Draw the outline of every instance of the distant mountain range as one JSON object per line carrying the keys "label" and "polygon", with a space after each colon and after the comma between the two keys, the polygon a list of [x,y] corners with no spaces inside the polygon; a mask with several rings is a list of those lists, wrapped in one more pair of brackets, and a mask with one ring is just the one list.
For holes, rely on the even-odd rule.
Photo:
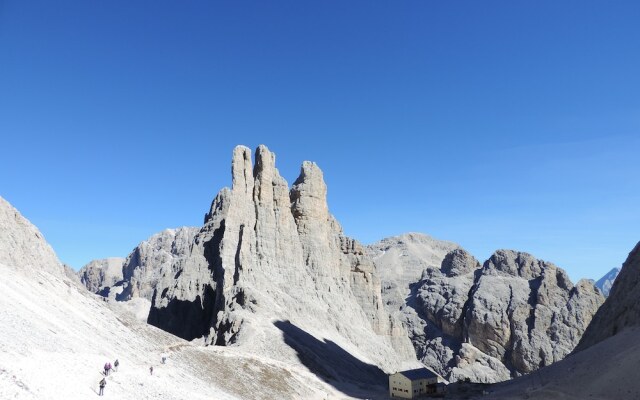
{"label": "distant mountain range", "polygon": [[606,274],[595,283],[595,286],[599,288],[606,297],[608,297],[613,284],[617,277],[620,271],[620,268],[613,268]]}

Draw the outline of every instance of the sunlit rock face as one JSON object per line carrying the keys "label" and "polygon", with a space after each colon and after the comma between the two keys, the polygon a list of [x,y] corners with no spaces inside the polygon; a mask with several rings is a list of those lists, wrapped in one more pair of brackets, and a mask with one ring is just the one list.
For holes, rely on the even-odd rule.
{"label": "sunlit rock face", "polygon": [[123,263],[122,276],[126,283],[119,300],[128,300],[139,297],[151,300],[155,289],[159,281],[170,278],[173,265],[188,254],[194,238],[201,228],[189,227],[183,227],[175,229],[167,229],[154,235],[142,242],[134,249]]}
{"label": "sunlit rock face", "polygon": [[[573,285],[564,271],[550,263],[539,260],[526,253],[499,249],[482,265],[468,253],[454,244],[415,234],[386,239],[368,248],[383,278],[383,295],[387,310],[402,320],[408,331],[419,359],[426,365],[452,380],[469,378],[474,381],[493,382],[528,373],[565,357],[576,345],[591,319],[604,300],[591,281],[583,280]],[[420,278],[414,279],[419,268],[423,268]]]}
{"label": "sunlit rock face", "polygon": [[416,364],[415,354],[402,324],[391,317],[382,304],[381,284],[372,261],[358,242],[345,236],[339,224],[330,213],[326,199],[327,189],[321,169],[313,162],[303,162],[299,177],[290,188],[276,167],[274,154],[264,146],[257,147],[254,164],[250,149],[240,146],[234,149],[231,168],[233,185],[220,191],[205,218],[205,224],[194,237],[185,256],[162,268],[152,296],[152,305],[148,322],[188,339],[204,337],[207,343],[222,345],[236,344],[278,357],[300,357],[300,349],[294,349],[282,340],[284,327],[293,326],[315,337],[328,339],[361,358],[389,371]]}
{"label": "sunlit rock face", "polygon": [[62,274],[64,270],[55,253],[51,247],[46,241],[40,231],[17,211],[12,205],[7,202],[4,198],[0,197],[0,263],[9,266],[22,266],[25,273],[31,273],[35,274],[40,271],[56,274]]}
{"label": "sunlit rock face", "polygon": [[502,360],[514,376],[527,373],[560,360],[573,350],[593,316],[605,299],[589,280],[581,280],[574,286],[564,271],[550,263],[536,259],[527,253],[499,250],[484,265],[471,293],[471,300],[465,316],[463,338],[488,355]]}
{"label": "sunlit rock face", "polygon": [[123,279],[122,269],[125,259],[116,257],[111,258],[93,260],[81,268],[77,273],[78,276],[81,282],[90,292],[97,293],[101,292],[106,287],[111,287]]}

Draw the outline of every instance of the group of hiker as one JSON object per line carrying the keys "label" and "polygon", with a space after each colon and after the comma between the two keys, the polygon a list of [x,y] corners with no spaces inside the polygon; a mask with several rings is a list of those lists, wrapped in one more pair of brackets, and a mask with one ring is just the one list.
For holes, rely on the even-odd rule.
{"label": "group of hiker", "polygon": [[113,369],[116,373],[119,365],[119,361],[120,360],[116,359],[113,365],[113,367],[110,362],[105,363],[104,368],[103,377],[99,383],[99,396],[103,396],[104,394],[104,389],[107,383],[106,378],[110,373],[112,369]]}
{"label": "group of hiker", "polygon": [[[109,362],[105,363],[104,368],[103,376],[99,383],[99,396],[103,396],[105,387],[107,382],[106,377],[110,375],[111,371],[117,372],[119,364],[120,364],[118,359],[116,359],[113,364],[113,365]],[[166,353],[161,354],[161,364],[165,364],[168,357]],[[153,375],[154,368],[152,364],[149,369],[151,375]]]}
{"label": "group of hiker", "polygon": [[107,376],[109,375],[112,369],[117,372],[117,368],[119,364],[119,361],[116,359],[113,365],[113,367],[110,362],[105,363],[104,368],[104,375]]}

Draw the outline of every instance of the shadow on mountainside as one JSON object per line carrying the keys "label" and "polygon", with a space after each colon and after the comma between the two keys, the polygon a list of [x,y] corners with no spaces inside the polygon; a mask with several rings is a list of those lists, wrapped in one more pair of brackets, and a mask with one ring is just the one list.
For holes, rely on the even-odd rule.
{"label": "shadow on mountainside", "polygon": [[362,396],[363,392],[386,392],[388,377],[381,369],[376,366],[363,362],[349,353],[332,341],[318,339],[288,321],[277,321],[273,324],[283,332],[285,343],[295,350],[301,363],[316,375],[346,395],[354,397]]}
{"label": "shadow on mountainside", "polygon": [[[441,328],[432,318],[430,318],[424,310],[424,306],[418,296],[418,292],[424,281],[420,281],[409,284],[410,293],[404,300],[406,307],[412,310],[415,315],[420,321],[416,323],[416,328],[422,326],[421,334],[417,329],[412,330],[409,336],[414,345],[419,344],[415,348],[418,361],[430,356],[431,347],[428,343],[437,340],[444,346],[450,349],[454,354],[458,354],[462,346],[462,342],[461,338],[452,336],[444,333]],[[457,366],[455,357],[451,357],[444,366],[449,369]],[[465,314],[463,311],[458,323],[462,332],[463,319]]]}
{"label": "shadow on mountainside", "polygon": [[[208,285],[204,285],[203,301],[199,294],[193,301],[181,300],[176,298],[172,298],[165,307],[158,308],[152,306],[146,322],[165,331],[189,341],[207,334],[210,328],[215,296],[215,290]],[[157,304],[155,297],[159,295],[155,289],[152,304]],[[166,290],[160,295],[164,297]]]}

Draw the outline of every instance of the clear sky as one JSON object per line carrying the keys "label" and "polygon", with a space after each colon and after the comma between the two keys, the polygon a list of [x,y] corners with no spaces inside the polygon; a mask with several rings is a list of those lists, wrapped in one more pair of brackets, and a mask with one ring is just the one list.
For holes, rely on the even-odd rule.
{"label": "clear sky", "polygon": [[164,228],[200,224],[215,194],[230,183],[230,162],[233,146],[266,144],[276,155],[281,174],[293,183],[303,160],[316,161],[324,171],[329,190],[329,206],[348,234],[366,243],[413,230],[461,244],[483,262],[497,248],[521,249],[565,268],[574,280],[582,277],[597,278],[622,263],[640,237],[640,1],[225,1],[0,1],[0,193],[41,229],[62,260],[77,268],[94,258],[125,256],[141,241]]}

